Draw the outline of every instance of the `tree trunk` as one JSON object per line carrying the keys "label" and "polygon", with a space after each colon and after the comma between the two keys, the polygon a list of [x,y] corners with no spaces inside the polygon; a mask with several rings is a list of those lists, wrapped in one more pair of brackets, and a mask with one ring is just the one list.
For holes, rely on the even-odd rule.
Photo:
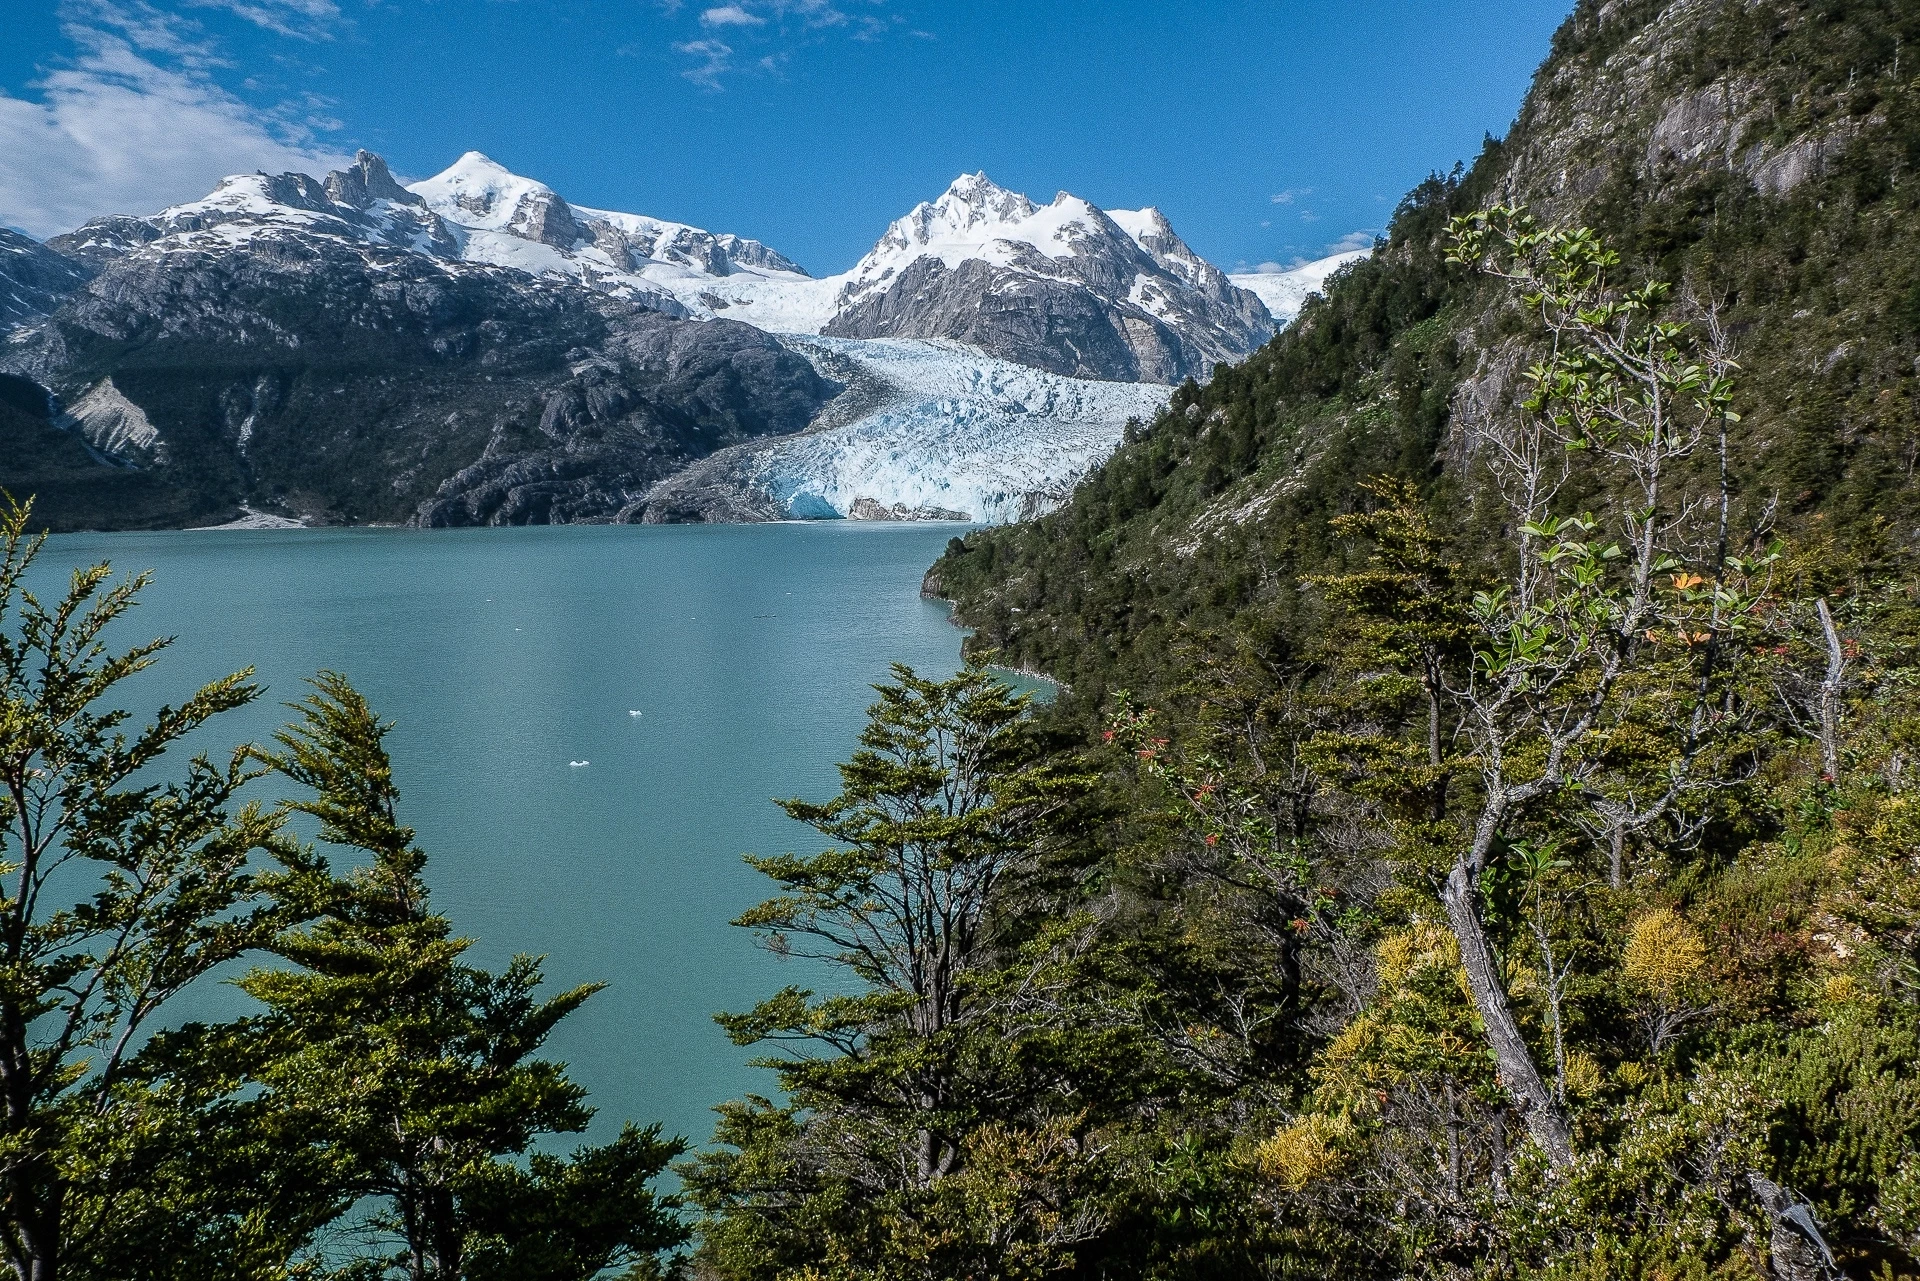
{"label": "tree trunk", "polygon": [[1463,967],[1504,1087],[1521,1108],[1530,1133],[1556,1169],[1564,1168],[1574,1161],[1570,1123],[1540,1073],[1517,1027],[1480,913],[1477,890],[1465,867],[1457,864],[1444,882],[1442,898],[1459,945]]}
{"label": "tree trunk", "polygon": [[0,1052],[0,1089],[4,1090],[5,1138],[15,1142],[23,1141],[28,1150],[9,1161],[4,1195],[9,1208],[8,1232],[12,1239],[14,1270],[21,1281],[55,1281],[58,1269],[63,1197],[60,1175],[44,1151],[34,1151],[42,1142],[34,1132],[33,1066],[28,1046],[28,1026],[17,1007],[10,1005],[0,1012],[0,1034],[5,1040]]}
{"label": "tree trunk", "polygon": [[458,1221],[452,1192],[443,1184],[435,1183],[427,1194],[428,1209],[427,1214],[431,1237],[431,1275],[438,1281],[452,1281],[462,1275],[464,1236]]}
{"label": "tree trunk", "polygon": [[22,1281],[55,1281],[58,1272],[62,1198],[59,1188],[59,1175],[45,1158],[28,1159],[9,1173],[7,1192],[10,1208],[8,1229],[15,1257],[12,1272]]}
{"label": "tree trunk", "polygon": [[[58,1251],[60,1235],[60,1213],[57,1200],[49,1196],[49,1203],[44,1202],[22,1217],[20,1235],[30,1257],[26,1281],[55,1281],[58,1269]],[[56,1177],[50,1169],[46,1171],[47,1181],[52,1182]]]}
{"label": "tree trunk", "polygon": [[[929,1127],[920,1129],[915,1134],[916,1172],[919,1186],[925,1188],[952,1173],[958,1153],[943,1135]],[[930,1092],[923,1092],[920,1097],[920,1108],[923,1115],[930,1116],[939,1105],[939,1099]]]}
{"label": "tree trunk", "polygon": [[1819,598],[1816,603],[1828,654],[1826,675],[1819,689],[1819,723],[1823,769],[1829,780],[1838,781],[1840,768],[1838,742],[1838,723],[1840,699],[1845,667],[1844,652],[1830,611],[1825,598]]}

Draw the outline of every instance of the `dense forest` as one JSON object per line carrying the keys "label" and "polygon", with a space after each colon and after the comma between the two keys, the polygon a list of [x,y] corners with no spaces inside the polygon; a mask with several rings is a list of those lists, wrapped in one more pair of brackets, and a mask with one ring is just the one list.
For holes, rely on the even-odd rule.
{"label": "dense forest", "polygon": [[[778,954],[818,958],[837,978],[718,1017],[777,1073],[779,1094],[725,1102],[704,1148],[642,1128],[557,1156],[587,1118],[584,1096],[539,1047],[593,989],[547,993],[532,959],[484,972],[427,894],[427,859],[404,824],[379,718],[341,677],[323,673],[277,743],[167,771],[169,747],[256,692],[243,672],[138,725],[113,708],[118,684],[161,653],[102,642],[140,587],[84,570],[60,603],[24,596],[32,514],[10,512],[0,562],[0,1092],[0,1250],[20,1278],[696,1278],[737,1281],[1077,1278],[1920,1278],[1920,581],[1913,524],[1920,344],[1919,10],[1901,0],[1612,0],[1575,9],[1509,136],[1407,196],[1382,242],[1261,353],[1177,394],[1051,517],[957,539],[927,579],[974,629],[966,668],[947,681],[896,671],[831,796],[783,803],[821,836],[810,852],[754,857],[772,896],[737,920]],[[238,957],[260,1011],[229,1025],[174,1025],[166,1000]],[[1044,708],[1008,692],[989,662],[1042,669],[1064,683]],[[291,799],[250,804],[255,779]]]}

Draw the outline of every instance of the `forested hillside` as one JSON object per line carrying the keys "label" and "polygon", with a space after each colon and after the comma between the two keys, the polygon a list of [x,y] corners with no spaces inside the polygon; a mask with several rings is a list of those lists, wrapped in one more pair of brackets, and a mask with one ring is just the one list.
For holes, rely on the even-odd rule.
{"label": "forested hillside", "polygon": [[1405,196],[1375,257],[1346,269],[1290,329],[1249,360],[1178,392],[1167,412],[1138,430],[1062,511],[1040,522],[973,535],[938,564],[931,585],[955,601],[983,647],[1064,678],[1094,706],[1109,686],[1161,680],[1179,638],[1258,613],[1292,637],[1303,636],[1301,577],[1342,554],[1327,520],[1362,503],[1358,481],[1385,472],[1418,484],[1443,528],[1462,530],[1477,420],[1510,404],[1517,373],[1538,351],[1509,293],[1444,259],[1447,219],[1497,201],[1524,203],[1543,221],[1588,224],[1620,251],[1628,277],[1664,279],[1719,311],[1743,371],[1731,465],[1742,530],[1770,526],[1801,539],[1833,538],[1849,558],[1902,555],[1911,546],[1914,468],[1920,445],[1915,359],[1920,355],[1920,62],[1920,12],[1898,0],[1851,0],[1757,5],[1713,0],[1582,3],[1561,30],[1512,131],[1463,170],[1432,178]]}

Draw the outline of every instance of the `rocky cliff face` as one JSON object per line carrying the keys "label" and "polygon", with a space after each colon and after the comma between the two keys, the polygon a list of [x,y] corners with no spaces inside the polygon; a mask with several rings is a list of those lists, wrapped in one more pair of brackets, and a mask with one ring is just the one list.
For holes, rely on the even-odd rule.
{"label": "rocky cliff face", "polygon": [[[324,522],[412,521],[445,524],[611,519],[644,487],[712,450],[758,434],[799,431],[836,389],[803,358],[746,325],[691,321],[577,284],[459,260],[459,230],[394,182],[378,158],[363,154],[355,167],[317,180],[298,174],[233,178],[207,199],[145,220],[104,219],[62,239],[71,257],[95,272],[45,319],[14,332],[4,364],[53,390],[67,407],[65,422],[106,458],[166,478],[196,515],[214,520],[244,504]],[[563,213],[536,203],[524,216],[551,231]],[[88,523],[114,523],[105,510]]]}
{"label": "rocky cliff face", "polygon": [[[1543,220],[1592,224],[1621,249],[1626,273],[1647,273],[1675,283],[1680,315],[1714,307],[1740,354],[1743,395],[1740,435],[1750,499],[1788,515],[1826,508],[1830,519],[1859,520],[1883,509],[1886,493],[1912,484],[1912,406],[1920,390],[1920,213],[1910,175],[1920,155],[1920,85],[1901,49],[1920,34],[1920,10],[1896,0],[1841,0],[1757,5],[1726,0],[1614,0],[1580,5],[1559,33],[1507,139],[1484,154],[1473,176],[1483,199],[1523,202]],[[1494,307],[1463,312],[1458,341],[1473,357],[1455,396],[1450,451],[1457,464],[1475,444],[1471,422],[1505,404],[1527,353]]]}
{"label": "rocky cliff face", "polygon": [[0,227],[0,332],[10,326],[42,317],[54,310],[60,300],[84,283],[88,274],[86,265],[30,238]]}
{"label": "rocky cliff face", "polygon": [[1065,192],[1043,207],[976,174],[961,177],[936,201],[920,205],[897,222],[847,277],[822,333],[843,337],[953,339],[994,355],[1072,377],[1165,383],[1206,376],[1215,363],[1242,357],[1270,337],[1274,327],[1264,305],[1186,247],[1156,209],[1109,214]]}

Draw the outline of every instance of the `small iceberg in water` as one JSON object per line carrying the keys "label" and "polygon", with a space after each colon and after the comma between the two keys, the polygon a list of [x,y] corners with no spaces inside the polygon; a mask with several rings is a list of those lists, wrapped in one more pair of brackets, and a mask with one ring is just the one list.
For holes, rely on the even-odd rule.
{"label": "small iceberg in water", "polygon": [[589,766],[590,762],[586,760],[571,760],[569,764],[571,768],[581,768]]}
{"label": "small iceberg in water", "polygon": [[639,710],[634,710],[630,709],[627,714],[633,718],[642,718],[643,712]]}

